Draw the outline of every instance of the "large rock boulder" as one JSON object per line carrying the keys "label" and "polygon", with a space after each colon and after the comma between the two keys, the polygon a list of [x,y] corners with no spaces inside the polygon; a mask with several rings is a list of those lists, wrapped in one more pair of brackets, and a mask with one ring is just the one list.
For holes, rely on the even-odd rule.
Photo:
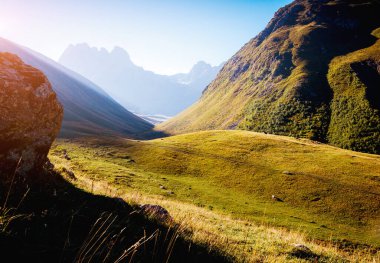
{"label": "large rock boulder", "polygon": [[48,152],[53,141],[60,130],[63,114],[63,109],[56,96],[48,80],[42,72],[26,64],[19,58],[15,55],[8,53],[0,53],[0,174],[5,175],[13,172],[18,164],[17,170],[20,174],[24,174],[34,171],[38,171],[46,161]]}

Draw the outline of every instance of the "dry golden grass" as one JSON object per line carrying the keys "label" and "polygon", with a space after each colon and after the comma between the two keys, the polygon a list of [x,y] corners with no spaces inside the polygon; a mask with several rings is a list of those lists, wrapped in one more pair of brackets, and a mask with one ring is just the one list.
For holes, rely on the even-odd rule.
{"label": "dry golden grass", "polygon": [[[352,251],[344,251],[333,244],[328,242],[322,242],[309,239],[303,230],[291,231],[281,228],[274,227],[264,224],[257,224],[250,221],[233,218],[227,215],[186,203],[168,199],[162,196],[145,194],[138,191],[122,191],[115,188],[109,183],[102,181],[95,181],[90,179],[77,173],[77,180],[72,181],[73,184],[92,193],[114,197],[118,197],[123,199],[130,204],[156,204],[166,208],[174,219],[176,223],[180,225],[180,234],[198,243],[203,244],[212,249],[216,249],[226,256],[232,258],[237,262],[307,262],[311,259],[301,259],[289,256],[289,254],[296,244],[303,244],[310,248],[313,252],[319,256],[318,262],[380,262],[380,251],[374,252],[373,250],[359,249]],[[56,169],[64,167],[70,168],[70,161],[64,161],[57,164]]]}

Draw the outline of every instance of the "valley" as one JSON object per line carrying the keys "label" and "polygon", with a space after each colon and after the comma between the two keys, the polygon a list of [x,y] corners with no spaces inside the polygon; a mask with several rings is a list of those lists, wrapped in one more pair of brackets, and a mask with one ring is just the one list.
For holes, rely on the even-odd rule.
{"label": "valley", "polygon": [[379,0],[173,1],[88,1],[57,1],[48,4],[38,0],[5,1],[0,12],[0,262],[153,263],[225,263],[274,263],[281,262],[380,263],[380,39]]}
{"label": "valley", "polygon": [[78,73],[92,81],[101,87],[125,108],[142,115],[164,115],[173,116],[182,111],[195,102],[201,95],[206,86],[214,79],[223,65],[213,66],[203,61],[198,62],[186,73],[180,73],[172,75],[163,75],[152,72],[134,64],[126,50],[119,47],[115,47],[109,52],[103,48],[90,47],[87,43],[68,46],[60,57],[59,62],[66,67]]}

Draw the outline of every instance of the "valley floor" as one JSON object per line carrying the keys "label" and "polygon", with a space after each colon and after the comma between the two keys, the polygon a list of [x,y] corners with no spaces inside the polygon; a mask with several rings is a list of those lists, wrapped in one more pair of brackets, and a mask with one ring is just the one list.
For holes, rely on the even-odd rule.
{"label": "valley floor", "polygon": [[[131,203],[146,204],[157,204],[165,207],[184,230],[183,235],[199,243],[215,249],[239,262],[282,262],[314,261],[317,257],[321,262],[380,262],[380,156],[348,151],[306,140],[241,131],[209,131],[176,136],[148,141],[141,141],[111,138],[71,140],[58,140],[52,148],[49,157],[58,171],[66,175],[74,184],[91,192],[120,197]],[[296,244],[303,244],[312,250],[304,255],[295,249]]]}

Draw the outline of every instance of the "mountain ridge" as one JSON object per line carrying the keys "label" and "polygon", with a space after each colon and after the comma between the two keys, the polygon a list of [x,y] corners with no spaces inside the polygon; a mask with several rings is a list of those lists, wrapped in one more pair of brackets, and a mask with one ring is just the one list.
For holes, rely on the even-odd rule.
{"label": "mountain ridge", "polygon": [[99,87],[83,77],[36,52],[11,42],[0,37],[0,50],[16,54],[26,63],[40,70],[47,76],[64,108],[64,117],[60,137],[73,137],[86,135],[105,134],[120,136],[137,137],[141,137],[143,133],[149,133],[153,126],[147,122],[129,112],[116,102],[105,92]]}
{"label": "mountain ridge", "polygon": [[134,64],[131,60],[127,51],[119,47],[114,47],[110,52],[103,48],[90,47],[87,43],[82,43],[75,45],[71,45],[64,51],[59,60],[61,64],[79,73],[88,78],[102,87],[123,106],[132,111],[142,114],[154,115],[159,114],[173,116],[183,110],[197,100],[201,94],[202,90],[211,82],[218,72],[221,66],[212,66],[204,62],[199,62],[193,66],[189,73],[181,73],[170,76],[166,75],[157,74]]}
{"label": "mountain ridge", "polygon": [[[352,122],[345,131],[344,140],[338,140],[339,135],[332,132],[337,126],[329,119],[338,112],[334,103],[341,90],[332,88],[331,78],[328,78],[330,63],[333,59],[374,45],[378,53],[377,38],[371,33],[380,26],[375,9],[379,11],[380,5],[378,1],[329,1],[298,0],[278,10],[265,29],[241,48],[225,65],[216,78],[208,87],[199,101],[174,118],[157,127],[169,133],[182,133],[210,129],[242,129],[311,139],[330,143],[340,147],[376,153],[380,153],[380,125],[379,110],[369,105],[367,99],[358,94],[350,99],[361,105],[363,114],[358,117],[359,121],[352,118]],[[356,94],[357,83],[361,83],[359,79],[354,83],[348,83],[352,92]],[[346,124],[351,121],[346,112],[345,118],[340,117]],[[355,79],[356,73],[349,70],[345,73]],[[370,60],[379,65],[380,61],[373,56]],[[359,85],[366,94],[366,86]],[[373,99],[379,101],[380,97],[378,96]]]}

